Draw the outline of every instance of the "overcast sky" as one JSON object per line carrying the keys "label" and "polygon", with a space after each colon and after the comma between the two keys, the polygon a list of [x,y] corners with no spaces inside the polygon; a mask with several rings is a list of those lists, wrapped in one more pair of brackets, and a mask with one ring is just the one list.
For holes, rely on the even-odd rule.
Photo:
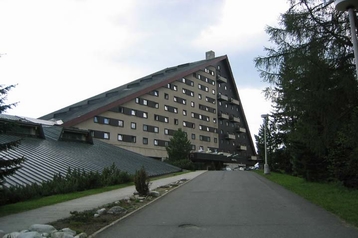
{"label": "overcast sky", "polygon": [[206,51],[213,50],[217,56],[227,55],[233,72],[252,136],[257,133],[262,120],[261,115],[270,112],[270,103],[263,98],[262,90],[268,85],[263,82],[254,66],[253,58],[264,55],[263,48],[269,45],[265,25],[277,25],[279,16],[288,8],[286,0],[258,0],[254,1],[232,0],[77,0],[0,0],[0,76],[2,85],[18,84],[16,88],[9,92],[7,103],[19,102],[18,106],[6,112],[7,114],[37,118],[56,110],[168,67],[204,59]]}

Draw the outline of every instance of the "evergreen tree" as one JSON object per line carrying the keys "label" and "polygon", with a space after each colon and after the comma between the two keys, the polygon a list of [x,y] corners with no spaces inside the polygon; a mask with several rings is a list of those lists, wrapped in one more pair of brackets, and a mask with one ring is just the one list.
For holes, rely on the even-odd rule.
{"label": "evergreen tree", "polygon": [[185,159],[189,159],[189,155],[191,150],[191,143],[189,139],[188,141],[187,134],[179,128],[178,130],[174,132],[173,136],[170,140],[168,146],[166,146],[166,149],[168,154],[169,160],[174,161],[182,160]]}
{"label": "evergreen tree", "polygon": [[189,159],[189,155],[191,150],[191,143],[189,139],[188,141],[187,134],[179,128],[173,135],[173,136],[170,140],[167,147],[166,148],[168,155],[168,160],[167,162],[172,165],[176,166],[182,169],[193,170],[195,170],[195,166],[193,162]]}
{"label": "evergreen tree", "polygon": [[[1,151],[0,160],[0,187],[3,183],[5,178],[13,174],[20,168],[20,164],[24,162],[24,157],[16,158],[8,158],[6,152],[15,149],[20,143],[20,139],[17,140],[4,140],[0,145],[0,153]],[[2,113],[9,109],[13,108],[17,104],[15,103],[9,104],[5,104],[6,98],[7,98],[7,94],[11,89],[15,87],[15,85],[6,86],[0,85],[0,113]],[[0,135],[5,133],[10,130],[14,126],[10,123],[0,123]]]}
{"label": "evergreen tree", "polygon": [[355,69],[353,49],[350,39],[349,21],[346,13],[335,11],[333,4],[327,5],[317,0],[290,0],[291,6],[280,18],[280,27],[267,27],[267,31],[273,44],[272,48],[266,48],[267,56],[255,58],[256,67],[260,70],[262,78],[271,84],[265,91],[267,97],[272,101],[274,110],[273,115],[277,123],[277,130],[281,133],[282,145],[275,149],[281,149],[285,158],[292,161],[294,173],[304,177],[308,180],[319,181],[330,179],[329,169],[331,164],[330,151],[345,123],[349,122],[354,109],[358,104],[357,83],[355,79]]}

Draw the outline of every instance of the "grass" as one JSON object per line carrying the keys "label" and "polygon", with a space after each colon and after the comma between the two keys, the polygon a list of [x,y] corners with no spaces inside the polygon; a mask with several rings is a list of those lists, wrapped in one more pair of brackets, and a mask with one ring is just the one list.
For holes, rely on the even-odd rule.
{"label": "grass", "polygon": [[285,174],[275,173],[271,172],[270,175],[264,175],[262,171],[255,171],[270,180],[280,185],[304,198],[313,203],[336,215],[348,223],[358,227],[358,190],[352,190],[348,189],[337,183],[322,183],[308,182],[301,178]]}
{"label": "grass", "polygon": [[[134,182],[124,184],[111,186],[95,189],[72,193],[49,196],[22,202],[0,206],[0,217],[22,212],[46,206],[51,205],[87,196],[101,193],[118,189],[134,185]],[[161,176],[151,178],[151,181],[179,175],[184,174],[189,172],[176,172],[178,173],[169,174]]]}

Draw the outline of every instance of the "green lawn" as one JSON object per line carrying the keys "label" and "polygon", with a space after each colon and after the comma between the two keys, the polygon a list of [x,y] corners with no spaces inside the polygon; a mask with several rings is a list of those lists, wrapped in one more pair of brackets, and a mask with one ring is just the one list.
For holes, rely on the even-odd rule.
{"label": "green lawn", "polygon": [[301,196],[315,204],[322,207],[327,210],[338,216],[342,219],[351,224],[358,227],[358,190],[350,190],[346,188],[341,185],[333,183],[320,183],[306,182],[304,179],[284,174],[276,173],[271,172],[270,175],[264,175],[262,171],[257,171],[257,173],[276,183],[281,185],[291,191]]}
{"label": "green lawn", "polygon": [[[124,184],[95,189],[78,192],[67,194],[63,194],[45,197],[37,199],[1,206],[0,207],[0,217],[12,214],[26,211],[38,208],[63,202],[87,196],[105,192],[133,185],[135,184],[132,182],[130,183]],[[175,176],[187,173],[189,172],[178,172],[176,173],[170,174],[157,177],[154,177],[149,180],[153,181],[159,179]]]}

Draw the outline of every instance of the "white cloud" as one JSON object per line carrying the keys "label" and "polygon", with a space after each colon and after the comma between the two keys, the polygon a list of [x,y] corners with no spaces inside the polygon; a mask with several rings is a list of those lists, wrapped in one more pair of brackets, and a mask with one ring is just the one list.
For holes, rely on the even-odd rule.
{"label": "white cloud", "polygon": [[0,0],[0,52],[8,55],[0,57],[0,68],[1,84],[19,84],[8,95],[8,103],[20,101],[16,108],[6,113],[22,116],[39,117],[64,107],[167,67],[203,59],[206,51],[213,50],[219,55],[227,54],[229,58],[234,60],[231,65],[235,78],[250,85],[253,89],[239,88],[240,95],[252,134],[256,134],[260,119],[260,114],[268,112],[262,108],[267,104],[262,100],[260,78],[247,66],[253,62],[251,49],[263,48],[266,43],[264,28],[266,24],[275,24],[280,11],[284,10],[284,0],[259,0],[260,8],[257,2],[245,2],[232,0],[222,1],[211,0],[185,1],[180,0],[170,1],[159,0],[148,2],[141,0],[65,0],[59,1],[37,0],[30,1],[26,0]]}
{"label": "white cloud", "polygon": [[239,88],[239,94],[247,121],[249,123],[249,127],[253,141],[255,142],[254,135],[257,135],[260,127],[263,121],[262,120],[261,115],[270,113],[271,107],[271,103],[265,99],[263,92],[262,93],[263,88],[260,89],[256,88]]}
{"label": "white cloud", "polygon": [[267,25],[276,25],[280,13],[287,9],[287,5],[284,0],[256,1],[248,1],[226,0],[219,14],[221,15],[220,20],[217,24],[211,25],[202,30],[198,38],[194,40],[193,45],[202,49],[208,49],[213,48],[224,52],[241,51],[248,50],[261,44],[268,40],[264,30]]}

